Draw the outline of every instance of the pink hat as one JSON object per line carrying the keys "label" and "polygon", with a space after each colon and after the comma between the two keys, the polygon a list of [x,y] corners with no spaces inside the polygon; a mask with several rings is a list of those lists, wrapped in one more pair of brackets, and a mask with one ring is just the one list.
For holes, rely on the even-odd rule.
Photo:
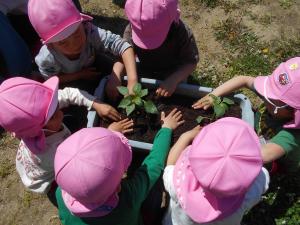
{"label": "pink hat", "polygon": [[[183,209],[191,219],[198,223],[204,223],[227,217],[236,211],[242,203],[246,192],[259,173],[262,167],[262,163],[259,140],[253,129],[245,122],[236,118],[228,117],[219,120],[203,128],[194,140],[192,144],[185,149],[176,163],[174,173],[173,180],[179,202]],[[231,132],[223,132],[227,130]]]}
{"label": "pink hat", "polygon": [[70,136],[58,147],[54,162],[55,172],[55,180],[62,189],[62,195],[67,208],[75,215],[81,217],[92,217],[103,216],[111,212],[118,205],[118,196],[117,189],[120,184],[122,176],[130,164],[131,160],[131,149],[126,138],[121,134],[117,132],[113,132],[104,128],[84,128]]}
{"label": "pink hat", "polygon": [[159,47],[163,43],[166,38],[169,31],[171,25],[174,21],[178,22],[180,15],[180,11],[178,7],[178,0],[127,0],[125,6],[125,12],[131,24],[132,30],[132,38],[134,43],[138,46],[144,49],[154,49]]}
{"label": "pink hat", "polygon": [[54,113],[58,105],[58,83],[59,81],[57,77],[53,77],[43,83],[41,83],[21,77],[16,77],[4,81],[0,87],[0,103],[1,107],[0,114],[0,125],[10,132],[14,132],[17,138],[21,138],[33,153],[42,153],[45,149],[45,137],[42,129],[47,123]]}
{"label": "pink hat", "polygon": [[294,121],[293,121],[283,127],[290,128],[300,128],[300,93],[300,57],[296,57],[280,64],[273,72],[270,76],[260,76],[255,78],[254,85],[256,91],[267,99],[279,100],[285,103],[295,109]]}
{"label": "pink hat", "polygon": [[92,20],[92,17],[88,16],[79,12],[71,0],[29,0],[28,5],[28,15],[32,25],[41,38],[43,43],[44,44],[61,41],[66,38],[76,31],[80,24],[84,21]]}

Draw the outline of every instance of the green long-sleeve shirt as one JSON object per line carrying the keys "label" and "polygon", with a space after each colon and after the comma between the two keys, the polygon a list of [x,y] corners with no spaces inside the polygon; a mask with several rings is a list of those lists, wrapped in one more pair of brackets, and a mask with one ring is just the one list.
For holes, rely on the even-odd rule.
{"label": "green long-sleeve shirt", "polygon": [[141,166],[136,172],[132,178],[122,180],[121,187],[121,191],[119,194],[119,202],[117,207],[108,215],[101,217],[80,218],[72,215],[65,205],[61,195],[61,190],[59,187],[56,192],[56,196],[58,204],[59,216],[62,224],[67,225],[99,224],[108,225],[139,225],[143,224],[140,212],[141,205],[146,198],[149,192],[162,173],[165,165],[165,160],[169,151],[170,147],[172,130],[167,128],[162,128],[156,135],[154,140],[153,147],[148,156],[146,157]]}

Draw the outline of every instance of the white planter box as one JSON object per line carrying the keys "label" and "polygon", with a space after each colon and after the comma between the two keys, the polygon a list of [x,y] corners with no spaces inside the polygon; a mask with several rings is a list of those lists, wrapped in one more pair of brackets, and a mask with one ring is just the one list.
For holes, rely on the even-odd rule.
{"label": "white planter box", "polygon": [[[197,86],[199,85],[192,85],[190,84],[182,83],[177,86],[175,93],[184,96],[196,98],[200,98],[209,93],[213,90],[212,88]],[[242,119],[247,122],[254,128],[254,113],[252,109],[250,100],[245,95],[241,94],[234,95],[234,100],[239,103],[242,111]],[[99,122],[99,118],[95,111],[90,111],[88,114],[88,120],[87,127],[91,127],[98,126]],[[151,150],[153,144],[131,140],[128,140],[133,148],[147,150]],[[104,101],[104,93],[105,85],[107,81],[107,77],[102,79],[98,87],[95,91],[95,96],[97,96],[100,100]],[[140,81],[143,86],[148,88],[157,86],[162,82],[159,80],[145,78],[141,78]]]}

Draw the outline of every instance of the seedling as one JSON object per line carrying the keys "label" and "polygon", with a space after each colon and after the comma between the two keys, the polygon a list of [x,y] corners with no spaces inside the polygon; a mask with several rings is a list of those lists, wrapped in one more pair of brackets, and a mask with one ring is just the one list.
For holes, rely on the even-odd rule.
{"label": "seedling", "polygon": [[200,124],[203,120],[204,119],[214,120],[219,118],[223,116],[228,110],[230,106],[234,104],[234,100],[233,102],[231,99],[224,97],[219,97],[212,94],[209,94],[209,95],[213,100],[213,107],[214,113],[212,118],[200,116],[199,115],[196,119],[197,123]]}
{"label": "seedling", "polygon": [[153,114],[157,114],[159,112],[158,111],[154,103],[150,100],[143,100],[143,96],[144,97],[149,94],[148,93],[148,89],[142,89],[141,83],[137,83],[133,88],[133,94],[129,95],[129,91],[127,87],[121,86],[117,87],[119,93],[123,95],[124,97],[119,104],[118,107],[119,108],[125,109],[127,116],[128,116],[133,112],[136,110],[143,110],[147,113]]}

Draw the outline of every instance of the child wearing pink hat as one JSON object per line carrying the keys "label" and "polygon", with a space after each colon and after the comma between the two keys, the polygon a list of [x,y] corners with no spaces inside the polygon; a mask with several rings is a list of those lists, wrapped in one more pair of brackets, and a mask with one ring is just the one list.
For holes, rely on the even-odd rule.
{"label": "child wearing pink hat", "polygon": [[[37,82],[26,78],[17,77],[6,80],[0,85],[0,103],[1,107],[0,114],[0,125],[6,130],[13,133],[17,138],[21,139],[17,153],[16,160],[16,168],[24,185],[30,190],[37,193],[47,193],[54,181],[54,157],[56,153],[57,146],[72,134],[63,122],[63,112],[59,109],[72,105],[84,106],[89,109],[94,108],[101,117],[107,117],[116,120],[120,119],[119,115],[115,109],[108,105],[100,102],[86,92],[72,88],[66,88],[62,90],[58,90],[58,77],[53,77],[42,83]],[[124,120],[116,124],[112,124],[110,128],[120,131],[126,131],[132,127],[132,121]]]}
{"label": "child wearing pink hat", "polygon": [[171,96],[180,82],[185,81],[195,68],[199,60],[199,55],[197,46],[192,32],[184,22],[180,18],[180,11],[178,7],[178,0],[127,0],[125,6],[125,12],[130,24],[126,27],[123,38],[131,42],[139,62],[140,75],[165,81],[160,86],[156,91],[157,95],[166,97]]}
{"label": "child wearing pink hat", "polygon": [[[83,85],[87,83],[94,86],[98,83],[94,81],[101,78],[96,70],[95,66],[99,64],[103,73],[111,73],[112,68],[104,69],[108,66],[107,57],[103,53],[109,52],[117,56],[121,57],[126,69],[128,80],[128,87],[130,92],[137,81],[137,77],[136,68],[133,50],[130,44],[123,40],[120,36],[95,26],[90,22],[93,18],[78,11],[71,0],[29,0],[28,7],[28,12],[29,18],[33,26],[39,35],[44,45],[41,49],[35,60],[41,73],[45,79],[55,75],[59,76],[60,82],[63,83],[79,80],[75,85]],[[117,63],[114,67],[111,76],[121,77],[121,72]],[[115,89],[120,83],[110,82],[108,85],[108,90]],[[99,54],[103,56],[98,58]]]}
{"label": "child wearing pink hat", "polygon": [[131,162],[131,148],[126,138],[119,133],[109,131],[103,128],[91,128],[83,129],[72,135],[59,146],[55,158],[55,178],[59,187],[56,192],[60,219],[63,225],[86,224],[125,225],[134,225],[143,224],[140,213],[140,209],[143,202],[151,189],[162,173],[170,146],[172,130],[176,129],[184,121],[181,121],[181,112],[175,109],[166,117],[163,112],[161,118],[163,123],[162,127],[155,137],[153,147],[149,154],[131,178],[122,178]]}
{"label": "child wearing pink hat", "polygon": [[[267,76],[259,76],[255,78],[248,76],[237,76],[226,82],[217,88],[211,93],[217,96],[222,96],[227,95],[238,89],[245,87],[252,90],[262,98],[264,102],[259,108],[256,114],[255,128],[259,136],[263,135],[267,139],[262,139],[262,157],[265,164],[277,160],[272,166],[276,165],[287,172],[294,172],[300,167],[300,79],[300,57],[296,57],[282,63],[275,69],[271,75]],[[212,101],[211,96],[207,95],[196,102],[193,106],[195,109],[202,108],[206,109],[212,106]]]}
{"label": "child wearing pink hat", "polygon": [[[228,117],[219,120],[205,127],[200,130],[199,126],[190,131],[183,133],[170,151],[167,161],[167,167],[165,168],[163,178],[166,190],[170,195],[170,204],[167,212],[163,220],[163,225],[196,225],[200,224],[211,225],[239,225],[245,213],[261,200],[261,195],[268,189],[269,179],[268,171],[262,167],[262,163],[259,140],[253,129],[245,122],[236,118]],[[231,132],[223,132],[228,130]]]}

